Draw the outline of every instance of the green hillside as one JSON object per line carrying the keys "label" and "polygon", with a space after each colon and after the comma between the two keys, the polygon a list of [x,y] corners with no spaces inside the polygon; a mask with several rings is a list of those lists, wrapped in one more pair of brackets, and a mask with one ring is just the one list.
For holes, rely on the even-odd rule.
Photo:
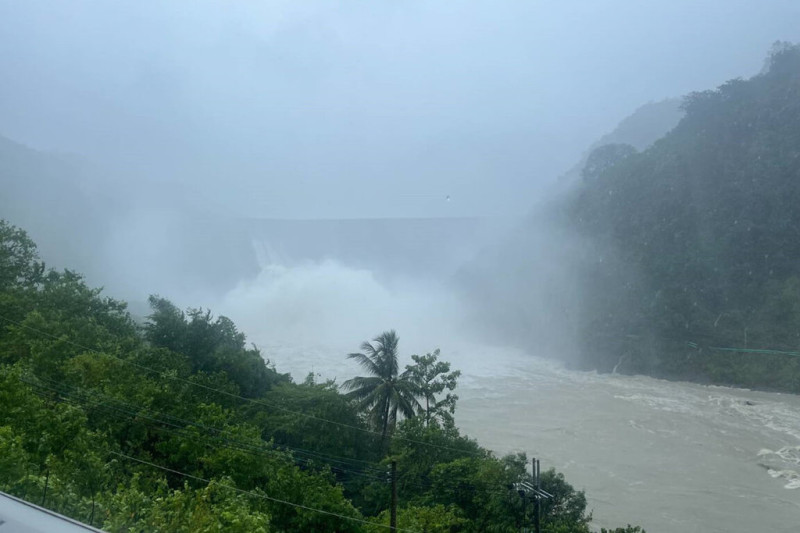
{"label": "green hillside", "polygon": [[605,145],[589,156],[578,195],[569,208],[570,221],[595,249],[583,272],[584,301],[579,322],[583,365],[720,383],[800,392],[800,316],[800,46],[776,44],[762,73],[748,80],[732,80],[715,90],[690,94],[684,101],[685,116],[671,132],[641,153],[626,145]]}

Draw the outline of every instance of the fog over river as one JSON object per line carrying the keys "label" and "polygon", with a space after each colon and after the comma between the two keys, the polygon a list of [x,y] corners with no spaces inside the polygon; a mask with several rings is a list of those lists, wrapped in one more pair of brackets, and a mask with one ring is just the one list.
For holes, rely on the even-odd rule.
{"label": "fog over river", "polygon": [[229,292],[216,308],[236,321],[280,372],[290,372],[298,382],[312,371],[322,378],[334,378],[340,383],[360,372],[345,356],[366,340],[391,327],[400,335],[401,365],[410,362],[410,354],[442,349],[442,358],[463,372],[458,388],[457,424],[463,431],[499,454],[519,450],[541,459],[544,468],[558,468],[575,487],[586,491],[595,526],[618,526],[628,522],[644,526],[648,532],[797,532],[800,514],[800,397],[639,377],[570,371],[551,358],[471,340],[462,327],[460,303],[439,285],[407,281],[381,282],[370,270],[351,268],[332,260],[286,266],[265,265],[260,276]]}

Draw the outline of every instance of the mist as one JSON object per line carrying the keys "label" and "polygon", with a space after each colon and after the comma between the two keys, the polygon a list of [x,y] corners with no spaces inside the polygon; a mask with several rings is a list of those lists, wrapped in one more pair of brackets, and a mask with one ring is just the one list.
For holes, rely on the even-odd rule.
{"label": "mist", "polygon": [[[240,350],[240,337],[222,321],[240,359],[224,350],[182,354],[210,364],[181,382],[213,383],[234,361],[238,381],[284,405],[335,397],[354,410],[346,425],[368,416],[330,388],[299,385],[308,374],[340,384],[363,371],[346,356],[383,331],[397,330],[401,371],[414,355],[436,350],[459,371],[457,426],[496,453],[525,452],[556,468],[586,493],[596,527],[640,524],[649,531],[794,531],[798,518],[798,443],[800,378],[797,326],[800,321],[798,150],[800,46],[800,4],[797,0],[445,2],[192,1],[0,0],[0,218],[27,231],[48,267],[75,269],[106,296],[124,300],[138,325],[147,322],[149,294],[230,318],[260,351]],[[35,315],[37,328],[55,333],[47,350],[12,330],[10,362],[36,350],[44,368],[74,332],[72,300],[48,294],[53,311]],[[146,357],[184,348],[158,344],[130,323],[131,336],[107,344],[121,351],[136,345]],[[288,408],[279,421],[296,425],[299,440],[331,437],[314,425],[325,411],[291,421]],[[345,433],[336,434],[330,457],[349,454]],[[204,398],[202,416],[229,411]],[[90,350],[65,375],[90,369]],[[36,314],[37,298],[11,310]],[[86,315],[87,339],[103,330]],[[259,355],[295,383],[262,367]],[[75,442],[93,441],[108,433],[102,428]],[[180,459],[186,469],[216,462]]]}
{"label": "mist", "polygon": [[759,71],[771,42],[796,36],[797,3],[675,2],[644,6],[637,3],[479,3],[457,7],[419,2],[362,6],[308,2],[163,4],[156,2],[114,3],[85,1],[69,3],[0,3],[0,64],[8,81],[0,86],[1,134],[11,140],[9,151],[18,154],[3,215],[30,231],[50,264],[78,269],[112,295],[130,300],[135,314],[146,315],[146,294],[159,293],[184,306],[213,306],[236,319],[247,333],[263,343],[277,337],[317,336],[320,343],[354,343],[391,327],[431,348],[461,333],[571,360],[576,318],[582,306],[577,273],[594,251],[561,224],[558,212],[593,144],[622,141],[642,148],[670,129],[678,119],[676,104],[651,105],[633,127],[615,126],[641,106]]}
{"label": "mist", "polygon": [[[351,268],[331,260],[320,263],[310,263],[290,268],[274,265],[266,266],[256,279],[243,283],[225,295],[217,308],[232,318],[246,331],[257,332],[250,338],[285,371],[290,371],[300,378],[304,372],[323,371],[326,378],[345,377],[341,369],[345,354],[356,351],[360,342],[389,329],[400,331],[403,353],[426,353],[443,346],[453,347],[452,339],[460,338],[459,324],[461,308],[452,296],[436,284],[425,285],[418,282],[388,286],[380,283],[371,271]],[[324,353],[299,354],[290,359],[274,360],[273,347],[298,346],[298,342],[307,349]]]}
{"label": "mist", "polygon": [[483,2],[457,6],[415,2],[363,6],[316,2],[237,3],[208,1],[187,3],[78,1],[68,2],[0,2],[0,63],[6,82],[0,88],[1,134],[36,149],[80,155],[97,167],[113,191],[148,188],[174,202],[229,215],[274,218],[345,218],[487,216],[522,216],[559,176],[578,160],[583,150],[639,106],[757,72],[772,41],[795,38],[798,7],[794,1],[753,2],[628,2]]}
{"label": "mist", "polygon": [[[309,2],[236,3],[64,2],[0,2],[0,65],[7,81],[0,88],[1,134],[29,150],[19,178],[10,175],[12,192],[2,206],[7,217],[32,232],[49,264],[79,269],[114,295],[142,303],[148,293],[160,293],[188,306],[223,300],[255,283],[290,279],[275,270],[303,263],[301,272],[349,269],[369,287],[371,278],[385,289],[399,275],[403,289],[422,295],[432,283],[454,294],[463,289],[453,277],[480,255],[485,282],[497,282],[516,310],[518,277],[492,264],[490,239],[469,229],[437,234],[425,250],[407,246],[410,234],[436,232],[423,225],[390,231],[373,220],[446,218],[480,220],[482,225],[510,227],[533,211],[538,222],[528,226],[523,263],[543,270],[536,282],[551,294],[525,302],[560,300],[553,288],[571,286],[563,256],[578,245],[542,213],[563,193],[590,146],[640,106],[758,71],[771,42],[796,37],[796,2],[674,2],[646,5],[634,2],[480,3],[458,6],[414,2],[362,6]],[[258,254],[280,242],[309,242],[308,229],[282,227],[266,234],[249,222],[261,219],[365,220],[361,226],[333,230],[318,246],[298,246],[267,261]],[[379,295],[345,295],[359,284],[328,278],[350,309]],[[393,258],[363,257],[337,248],[336,238],[368,251],[395,246]],[[547,303],[533,309],[529,303],[519,316],[553,316]],[[58,170],[42,178],[40,159]],[[366,313],[338,313],[357,322]],[[520,258],[506,257],[503,263],[512,270]]]}

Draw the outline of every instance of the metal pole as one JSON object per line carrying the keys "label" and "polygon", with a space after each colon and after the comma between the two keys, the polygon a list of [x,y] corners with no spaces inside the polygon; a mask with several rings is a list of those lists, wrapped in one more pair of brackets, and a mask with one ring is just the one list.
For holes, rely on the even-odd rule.
{"label": "metal pole", "polygon": [[535,484],[537,491],[536,496],[535,529],[535,533],[541,533],[540,523],[541,519],[541,493],[539,492],[541,488],[540,485],[540,464],[539,460],[534,459],[535,480]]}

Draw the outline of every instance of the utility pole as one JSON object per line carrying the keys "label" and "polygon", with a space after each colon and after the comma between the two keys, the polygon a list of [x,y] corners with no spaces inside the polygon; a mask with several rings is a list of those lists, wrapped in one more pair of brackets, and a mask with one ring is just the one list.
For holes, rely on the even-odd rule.
{"label": "utility pole", "polygon": [[540,525],[541,517],[541,498],[540,473],[540,461],[534,458],[532,460],[532,466],[536,490],[535,492],[536,496],[535,505],[535,533],[541,533]]}
{"label": "utility pole", "polygon": [[390,517],[390,531],[396,531],[397,527],[397,463],[393,460],[391,463],[391,494]]}
{"label": "utility pole", "polygon": [[541,499],[550,499],[554,496],[541,488],[540,471],[540,461],[534,458],[532,460],[532,482],[524,481],[514,484],[514,487],[517,491],[522,499],[522,515],[521,530],[523,533],[530,530],[525,528],[526,508],[526,500],[530,499],[533,503],[534,521],[534,529],[535,533],[541,533]]}

